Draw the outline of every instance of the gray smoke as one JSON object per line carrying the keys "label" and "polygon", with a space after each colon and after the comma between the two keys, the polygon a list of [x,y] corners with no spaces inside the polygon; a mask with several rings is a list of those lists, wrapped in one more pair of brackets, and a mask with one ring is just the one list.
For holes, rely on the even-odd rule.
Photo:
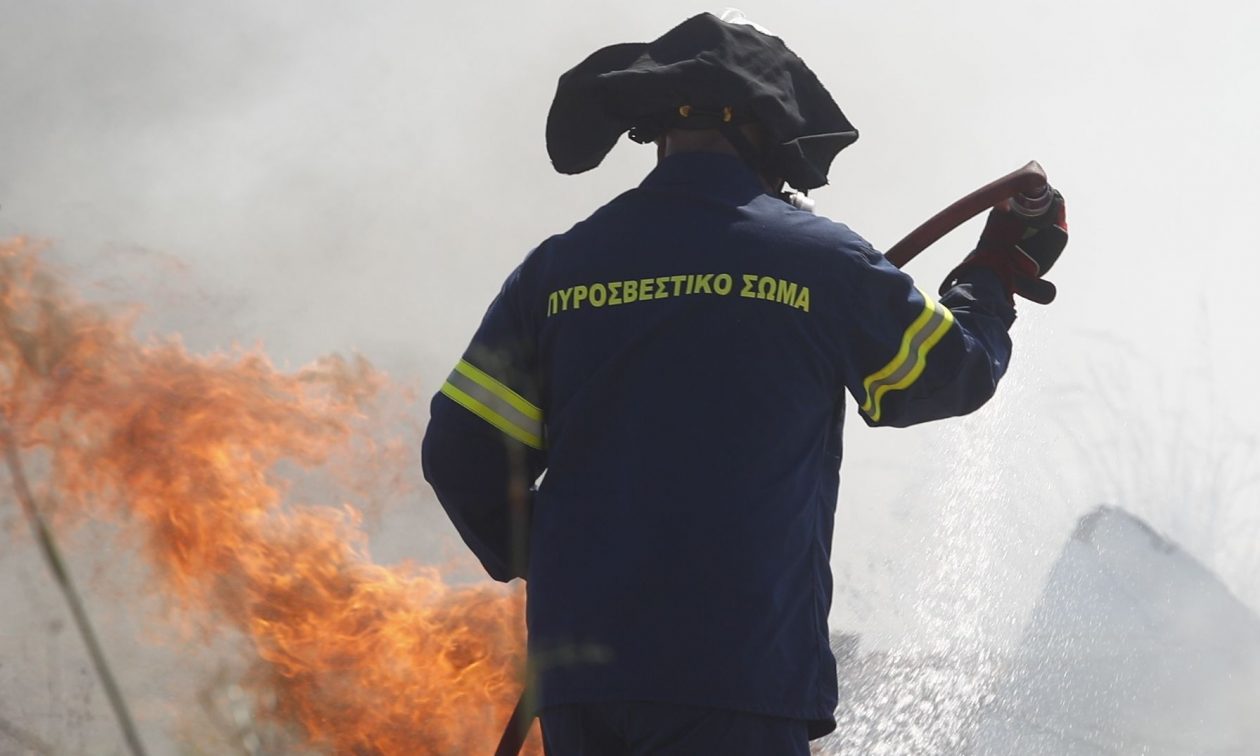
{"label": "gray smoke", "polygon": [[[832,621],[884,651],[931,646],[939,628],[954,627],[1002,649],[1013,647],[1071,523],[1101,500],[1122,501],[1198,556],[1252,609],[1258,607],[1251,428],[1260,427],[1250,302],[1260,262],[1249,241],[1260,190],[1244,168],[1260,162],[1252,127],[1260,118],[1259,5],[1222,0],[1133,10],[1079,0],[1054,5],[904,2],[858,6],[813,0],[791,4],[750,3],[742,10],[786,39],[818,73],[864,136],[836,160],[832,185],[816,193],[820,213],[845,221],[882,248],[959,195],[1036,157],[1068,197],[1074,241],[1053,276],[1062,293],[1053,308],[1020,307],[1014,364],[999,401],[976,418],[892,434],[851,426],[834,552],[837,592]],[[51,242],[47,254],[96,300],[143,303],[142,332],[179,332],[197,352],[259,344],[281,364],[295,367],[329,351],[359,351],[426,397],[454,362],[504,277],[530,248],[641,179],[652,163],[651,151],[624,143],[598,171],[576,177],[556,176],[547,163],[542,130],[556,76],[601,45],[653,38],[693,11],[659,0],[640,3],[420,4],[399,0],[164,3],[157,0],[0,0],[0,237],[23,233]],[[115,730],[13,502],[0,492],[6,547],[0,556],[0,749],[110,754]],[[198,685],[235,672],[216,650],[193,652],[153,617],[154,606],[115,601],[141,584],[138,568],[110,539],[68,534],[78,574],[131,690],[155,690],[140,716],[159,753],[197,739],[172,722],[212,728],[196,700]],[[387,510],[380,558],[442,558],[453,537],[430,497]],[[928,291],[967,250],[979,227],[974,222],[915,262],[910,271]],[[1173,464],[1188,458],[1224,461],[1211,497],[1201,496],[1204,467]]]}

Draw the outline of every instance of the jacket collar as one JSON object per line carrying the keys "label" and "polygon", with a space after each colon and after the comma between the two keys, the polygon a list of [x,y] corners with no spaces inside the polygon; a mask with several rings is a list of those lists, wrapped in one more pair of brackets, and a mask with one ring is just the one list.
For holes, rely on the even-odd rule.
{"label": "jacket collar", "polygon": [[756,174],[738,157],[715,152],[686,152],[665,157],[643,181],[640,186],[647,189],[663,189],[703,195],[738,207],[766,192]]}

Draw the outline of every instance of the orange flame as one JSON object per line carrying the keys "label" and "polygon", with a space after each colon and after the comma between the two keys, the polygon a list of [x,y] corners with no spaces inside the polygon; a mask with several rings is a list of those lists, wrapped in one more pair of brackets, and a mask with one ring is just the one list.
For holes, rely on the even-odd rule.
{"label": "orange flame", "polygon": [[[59,515],[113,516],[137,527],[154,574],[178,606],[216,626],[234,628],[250,640],[259,660],[252,681],[275,695],[271,715],[300,727],[312,748],[355,754],[491,753],[521,688],[524,657],[522,600],[495,587],[449,587],[436,569],[410,566],[383,567],[371,563],[357,509],[288,503],[277,465],[286,459],[314,469],[355,438],[355,421],[386,381],[363,360],[326,359],[293,375],[279,372],[259,353],[200,357],[188,354],[176,339],[140,344],[132,335],[129,320],[78,300],[38,260],[37,250],[22,240],[0,242],[0,406],[25,452],[47,461],[47,488],[57,500]],[[527,751],[542,752],[535,736]]]}

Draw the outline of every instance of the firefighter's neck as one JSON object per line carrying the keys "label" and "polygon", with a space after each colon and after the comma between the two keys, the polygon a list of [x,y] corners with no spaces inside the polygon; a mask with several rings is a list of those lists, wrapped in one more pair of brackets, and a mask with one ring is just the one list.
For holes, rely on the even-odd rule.
{"label": "firefighter's neck", "polygon": [[[705,130],[691,130],[675,129],[667,132],[658,142],[658,162],[671,155],[689,152],[706,152],[731,155],[740,158],[738,150],[717,129]],[[760,145],[762,138],[761,130],[755,125],[751,124],[739,127],[746,137],[755,145]],[[781,188],[782,180],[774,180],[759,174],[763,186],[772,193]]]}
{"label": "firefighter's neck", "polygon": [[662,158],[681,153],[690,152],[710,152],[738,156],[738,151],[717,129],[710,130],[672,130],[666,133],[660,143],[658,157]]}

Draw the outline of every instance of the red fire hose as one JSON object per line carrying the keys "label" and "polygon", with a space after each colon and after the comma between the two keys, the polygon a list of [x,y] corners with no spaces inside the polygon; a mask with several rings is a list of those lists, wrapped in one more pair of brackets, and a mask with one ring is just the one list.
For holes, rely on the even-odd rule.
{"label": "red fire hose", "polygon": [[[968,194],[924,222],[886,252],[885,256],[892,264],[900,268],[937,241],[966,221],[1006,200],[1013,199],[1025,206],[1033,208],[1049,196],[1046,174],[1039,164],[1034,161]],[[504,732],[494,756],[517,756],[526,739],[535,714],[526,705],[526,697],[522,693]]]}
{"label": "red fire hose", "polygon": [[993,207],[1006,200],[1018,197],[1031,205],[1047,194],[1047,177],[1041,166],[1033,160],[1026,165],[974,191],[950,205],[919,226],[887,251],[885,255],[889,262],[900,268],[952,230],[978,214]]}

